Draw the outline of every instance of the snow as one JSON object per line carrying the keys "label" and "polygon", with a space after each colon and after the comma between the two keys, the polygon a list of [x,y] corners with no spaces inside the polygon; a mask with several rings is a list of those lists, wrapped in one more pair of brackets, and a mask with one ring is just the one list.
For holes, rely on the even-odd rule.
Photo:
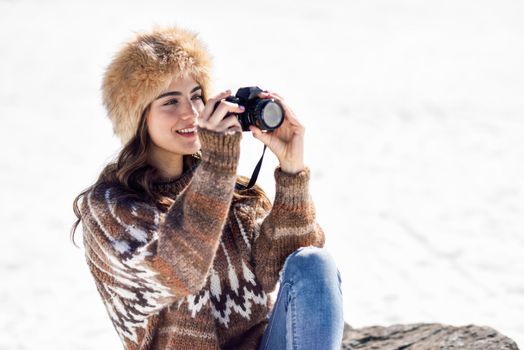
{"label": "snow", "polygon": [[[102,108],[99,89],[103,70],[120,44],[137,32],[158,25],[179,24],[198,31],[215,57],[216,90],[255,85],[281,93],[306,127],[306,160],[312,171],[311,189],[319,222],[328,235],[326,245],[337,261],[343,280],[345,320],[353,326],[418,322],[489,325],[524,346],[524,104],[524,40],[523,3],[515,0],[414,1],[406,0],[314,1],[216,2],[192,1],[92,1],[88,2],[0,0],[0,117],[2,122],[0,142],[0,230],[3,242],[0,257],[0,349],[109,349],[122,348],[84,261],[83,250],[75,248],[69,240],[69,230],[75,219],[71,204],[76,195],[95,180],[102,167],[117,154],[119,145]],[[262,145],[246,132],[242,141],[240,174],[250,175],[262,151]],[[278,160],[268,152],[258,181],[272,197],[274,193],[273,170]],[[81,229],[76,240],[81,244]]]}

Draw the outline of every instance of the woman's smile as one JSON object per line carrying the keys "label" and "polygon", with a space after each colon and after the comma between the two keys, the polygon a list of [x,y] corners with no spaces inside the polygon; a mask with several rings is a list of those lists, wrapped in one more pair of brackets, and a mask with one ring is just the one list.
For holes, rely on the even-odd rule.
{"label": "woman's smile", "polygon": [[191,127],[176,130],[175,133],[185,138],[192,138],[196,137],[197,133],[197,127],[195,126]]}

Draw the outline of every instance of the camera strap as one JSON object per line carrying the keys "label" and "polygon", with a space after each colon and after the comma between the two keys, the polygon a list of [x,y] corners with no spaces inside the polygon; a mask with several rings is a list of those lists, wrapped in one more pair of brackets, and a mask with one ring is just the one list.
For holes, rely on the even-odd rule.
{"label": "camera strap", "polygon": [[262,155],[255,168],[253,172],[250,180],[247,186],[242,185],[238,183],[236,184],[236,188],[239,190],[243,190],[252,188],[255,184],[257,180],[259,172],[261,168],[264,156],[267,147],[265,144],[264,146]]}

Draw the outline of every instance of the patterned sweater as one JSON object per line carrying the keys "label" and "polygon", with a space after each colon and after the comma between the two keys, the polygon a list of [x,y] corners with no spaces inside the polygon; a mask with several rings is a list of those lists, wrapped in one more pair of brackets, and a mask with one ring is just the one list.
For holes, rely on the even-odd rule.
{"label": "patterned sweater", "polygon": [[155,183],[155,189],[175,201],[165,210],[153,203],[128,193],[117,184],[102,183],[90,190],[81,203],[83,233],[86,259],[108,313],[126,349],[256,349],[268,322],[268,314],[274,303],[269,294],[274,291],[286,257],[299,247],[311,245],[323,247],[325,239],[324,233],[315,220],[315,212],[308,188],[310,173],[309,167],[297,174],[287,174],[275,168],[276,192],[274,202],[269,213],[262,209],[259,198],[248,198],[232,201],[239,155],[241,133],[228,134],[199,129],[199,136],[202,146],[202,159],[197,167],[184,173],[179,179]]}

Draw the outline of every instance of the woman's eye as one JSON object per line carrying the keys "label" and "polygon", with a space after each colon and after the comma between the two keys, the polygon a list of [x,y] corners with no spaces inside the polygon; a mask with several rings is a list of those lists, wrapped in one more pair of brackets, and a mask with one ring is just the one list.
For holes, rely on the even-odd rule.
{"label": "woman's eye", "polygon": [[173,100],[170,100],[165,103],[164,102],[164,106],[170,105],[174,105],[178,103],[179,102],[175,99],[171,99]]}
{"label": "woman's eye", "polygon": [[201,95],[196,95],[192,98],[195,100],[196,100],[200,99],[201,101],[202,97]]}

